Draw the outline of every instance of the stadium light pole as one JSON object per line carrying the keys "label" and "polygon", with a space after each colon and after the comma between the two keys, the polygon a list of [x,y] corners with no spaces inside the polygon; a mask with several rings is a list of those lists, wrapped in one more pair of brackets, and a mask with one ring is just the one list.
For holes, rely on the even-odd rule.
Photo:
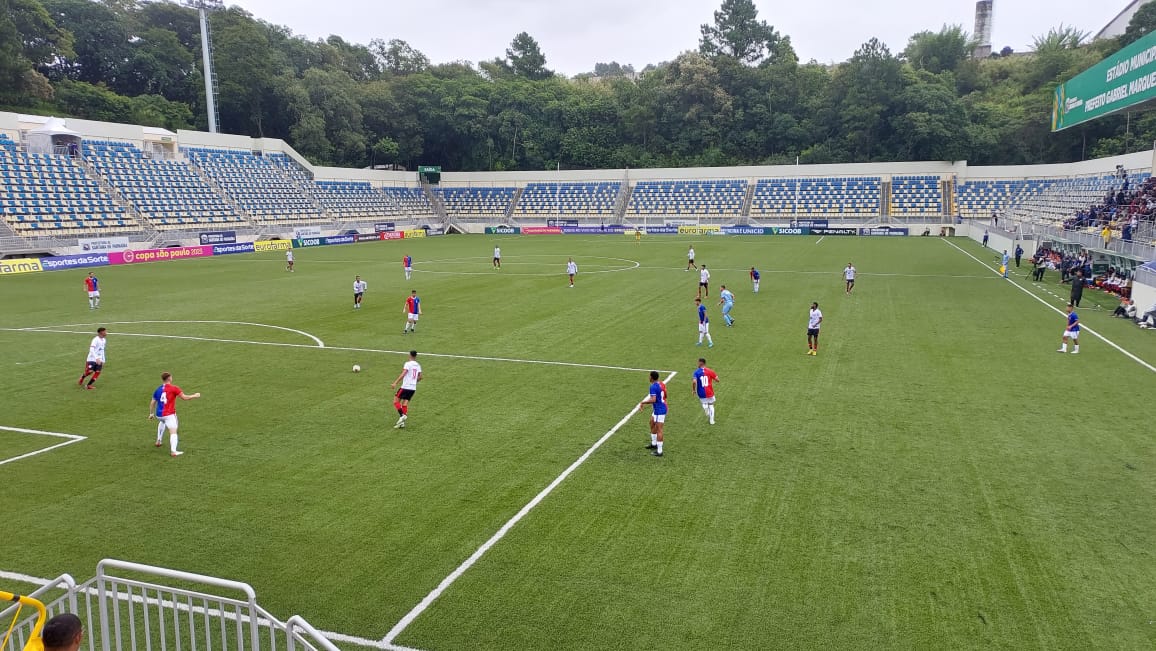
{"label": "stadium light pole", "polygon": [[223,0],[185,0],[185,5],[197,10],[199,14],[203,70],[205,85],[209,132],[218,133],[217,115],[215,97],[215,83],[212,68],[211,42],[209,32],[207,12],[223,9],[224,5]]}

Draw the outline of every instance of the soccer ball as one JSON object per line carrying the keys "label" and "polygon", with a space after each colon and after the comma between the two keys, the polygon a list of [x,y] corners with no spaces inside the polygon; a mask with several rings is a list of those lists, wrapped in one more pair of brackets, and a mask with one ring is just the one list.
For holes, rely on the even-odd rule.
{"label": "soccer ball", "polygon": [[352,369],[354,373],[358,373],[362,370],[361,369],[360,365],[354,364],[356,365],[353,365]]}

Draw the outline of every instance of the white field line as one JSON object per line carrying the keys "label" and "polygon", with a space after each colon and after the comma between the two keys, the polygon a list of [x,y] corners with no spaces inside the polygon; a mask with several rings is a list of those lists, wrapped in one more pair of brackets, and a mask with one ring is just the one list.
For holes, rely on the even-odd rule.
{"label": "white field line", "polygon": [[[207,324],[230,325],[239,325],[266,328],[289,332],[301,335],[314,341],[317,348],[324,348],[326,344],[319,338],[304,331],[291,328],[273,325],[249,322],[202,320],[150,320],[146,321],[132,321],[89,323],[80,323],[45,326],[45,328],[66,328],[86,326],[96,326],[173,323],[182,324]],[[36,327],[29,327],[24,330],[37,330],[42,328]]]}
{"label": "white field line", "polygon": [[[1150,371],[1156,372],[1156,367],[1098,333],[1090,327],[1081,323],[1081,330],[1086,331]],[[1008,282],[1018,289],[1053,311],[1061,315],[1065,315],[1064,311],[1060,310],[1010,278],[1007,278]],[[1003,277],[997,270],[957,245],[943,238],[944,242],[993,272],[998,277]]]}
{"label": "white field line", "polygon": [[[326,346],[323,348],[313,345],[230,339],[144,333],[133,333],[117,332],[110,335],[114,337],[137,337],[186,340],[219,343],[230,343],[289,348],[336,351],[408,355],[408,351],[351,347]],[[428,357],[541,365],[637,372],[646,372],[650,370],[666,371],[659,369],[649,369],[558,361],[466,355],[421,352],[421,356]],[[92,334],[88,331],[68,330],[52,326],[28,328],[0,328],[0,332],[79,334]]]}
{"label": "white field line", "polygon": [[[641,410],[641,405],[635,405],[621,420],[610,429],[558,476],[504,524],[467,559],[445,578],[393,627],[381,641],[386,644],[390,644],[447,589],[497,543],[521,520],[553,491],[636,414]],[[664,381],[668,383],[676,376],[677,372],[671,371]]]}
{"label": "white field line", "polygon": [[821,236],[815,243],[816,245],[818,244],[825,239],[825,236]]}
{"label": "white field line", "polygon": [[42,454],[50,451],[59,448],[86,440],[87,437],[78,435],[21,428],[0,426],[0,430],[7,431],[68,439],[66,441],[59,443],[31,452],[6,459],[0,460],[0,466],[10,463]]}
{"label": "white field line", "polygon": [[[239,616],[233,612],[199,606],[191,606],[185,603],[133,594],[129,596],[119,590],[115,593],[117,600],[162,607],[212,617],[220,617],[226,620],[248,622],[250,617],[243,615]],[[386,644],[380,641],[342,633],[319,631],[323,636],[332,641],[351,644],[367,648],[382,649],[386,651],[418,651],[410,648]],[[0,580],[21,582],[41,586],[49,584],[51,580],[19,573],[0,570]],[[98,596],[98,591],[94,586],[76,591],[91,596]],[[271,622],[264,618],[257,618],[258,625],[270,628]]]}
{"label": "white field line", "polygon": [[[916,278],[939,278],[995,280],[990,275],[917,274],[880,272],[865,272],[859,271],[856,276],[889,277]],[[769,270],[759,269],[760,273],[775,274],[820,275],[828,275],[833,272],[827,271],[783,270]],[[711,271],[722,272],[749,272],[749,268],[742,269],[734,268],[722,268],[712,267]],[[683,270],[681,267],[645,267],[641,269],[668,270]],[[842,278],[842,274],[838,273],[839,277]]]}

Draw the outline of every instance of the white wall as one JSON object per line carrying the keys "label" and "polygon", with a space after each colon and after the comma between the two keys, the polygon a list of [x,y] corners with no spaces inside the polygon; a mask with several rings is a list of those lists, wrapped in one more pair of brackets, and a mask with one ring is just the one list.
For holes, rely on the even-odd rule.
{"label": "white wall", "polygon": [[178,142],[181,147],[197,147],[231,149],[250,151],[254,148],[254,139],[247,136],[242,136],[226,134],[214,134],[205,132],[182,130],[178,130]]}

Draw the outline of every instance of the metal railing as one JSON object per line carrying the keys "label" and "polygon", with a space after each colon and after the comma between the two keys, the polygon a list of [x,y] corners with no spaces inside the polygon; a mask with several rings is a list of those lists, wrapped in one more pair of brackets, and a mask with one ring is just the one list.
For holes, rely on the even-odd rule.
{"label": "metal railing", "polygon": [[[62,575],[29,595],[43,600],[50,616],[65,612],[75,613],[87,624],[84,647],[88,651],[175,649],[179,651],[230,649],[253,651],[271,651],[303,649],[307,651],[340,651],[322,633],[297,616],[282,622],[258,605],[254,589],[249,584],[208,576],[106,558],[98,564],[96,577],[79,585],[68,575]],[[20,651],[28,641],[36,621],[35,616],[14,622],[10,641],[1,651]],[[16,613],[16,606],[0,612],[0,622],[10,620]]]}

